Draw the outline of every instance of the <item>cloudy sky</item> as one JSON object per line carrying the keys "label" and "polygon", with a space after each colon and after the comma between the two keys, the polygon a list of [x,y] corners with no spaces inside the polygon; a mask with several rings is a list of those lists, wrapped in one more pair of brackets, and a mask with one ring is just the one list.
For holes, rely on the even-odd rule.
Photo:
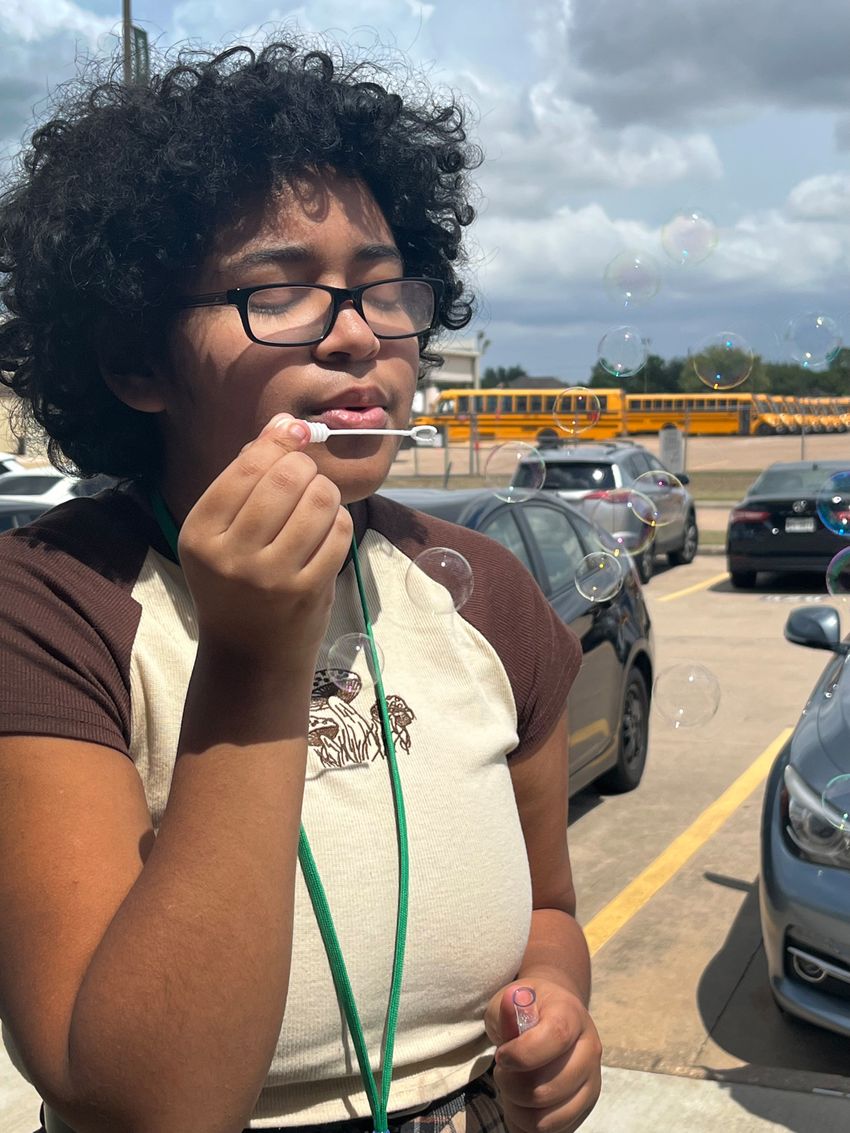
{"label": "cloudy sky", "polygon": [[[845,0],[649,0],[317,0],[299,5],[263,0],[133,0],[133,20],[163,47],[180,42],[209,45],[253,37],[259,29],[292,21],[308,32],[325,32],[349,42],[386,45],[404,52],[437,83],[459,90],[474,109],[486,163],[476,176],[481,190],[480,215],[470,232],[480,312],[467,337],[482,329],[490,341],[484,365],[522,365],[531,373],[581,381],[597,359],[599,339],[622,323],[634,326],[662,356],[683,355],[710,336],[734,330],[766,358],[788,358],[785,326],[804,313],[829,316],[850,343],[850,4]],[[7,168],[52,88],[74,74],[76,58],[113,52],[121,29],[119,0],[4,0],[0,12],[4,67],[0,76],[0,168]],[[663,228],[681,210],[704,214],[716,227],[717,247],[703,262],[674,262],[661,243]],[[657,294],[643,303],[626,303],[624,283],[605,269],[619,255],[637,256],[651,277],[657,264]]]}

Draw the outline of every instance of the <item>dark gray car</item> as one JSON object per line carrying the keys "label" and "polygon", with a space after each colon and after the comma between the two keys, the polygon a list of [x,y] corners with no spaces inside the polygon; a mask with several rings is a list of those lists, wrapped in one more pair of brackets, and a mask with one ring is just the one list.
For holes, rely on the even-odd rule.
{"label": "dark gray car", "polygon": [[575,587],[576,572],[585,556],[601,549],[612,549],[607,535],[590,524],[571,507],[550,494],[540,493],[521,504],[507,503],[486,490],[384,489],[379,493],[415,509],[484,533],[507,547],[531,571],[556,613],[576,634],[582,646],[583,662],[569,695],[570,755],[570,795],[595,782],[604,790],[619,792],[635,789],[642,778],[647,754],[649,716],[654,664],[650,617],[634,570],[627,566],[622,587],[608,600],[591,602]]}
{"label": "dark gray car", "polygon": [[[584,442],[539,449],[545,467],[544,491],[552,491],[577,508],[590,520],[623,540],[623,544],[633,555],[641,580],[645,583],[651,578],[657,554],[666,554],[671,565],[689,564],[697,554],[699,538],[694,499],[684,486],[690,478],[682,472],[673,479],[652,476],[653,471],[672,475],[654,454],[634,442],[618,440],[609,442]],[[539,466],[535,457],[518,464],[514,485],[521,488],[534,483]],[[642,517],[637,514],[629,491],[638,490],[653,505]],[[657,520],[652,522],[653,509]]]}
{"label": "dark gray car", "polygon": [[790,738],[775,761],[767,780],[761,830],[760,915],[771,990],[778,1005],[789,1013],[840,1034],[850,1036],[850,820],[830,802],[830,783],[843,790],[846,781],[839,778],[850,774],[850,676],[847,671],[850,643],[840,640],[840,617],[833,607],[811,606],[794,610],[786,622],[785,637],[792,642],[833,652]]}

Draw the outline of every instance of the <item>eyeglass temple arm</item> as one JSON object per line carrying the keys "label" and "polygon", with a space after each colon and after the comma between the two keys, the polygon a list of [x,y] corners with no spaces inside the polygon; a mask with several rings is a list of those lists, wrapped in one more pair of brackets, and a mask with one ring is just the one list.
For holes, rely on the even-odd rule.
{"label": "eyeglass temple arm", "polygon": [[217,305],[224,305],[228,304],[228,292],[222,290],[221,292],[209,293],[178,301],[178,306],[182,308],[197,307],[203,307]]}

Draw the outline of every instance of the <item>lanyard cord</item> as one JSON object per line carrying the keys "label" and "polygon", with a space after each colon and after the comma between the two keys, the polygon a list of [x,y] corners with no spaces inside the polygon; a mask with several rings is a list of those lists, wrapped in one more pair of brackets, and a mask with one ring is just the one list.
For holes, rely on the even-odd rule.
{"label": "lanyard cord", "polygon": [[[327,899],[303,824],[299,836],[299,860],[325,949],[338,999],[343,1008],[354,1046],[376,1133],[387,1133],[387,1109],[392,1077],[393,1055],[399,1005],[407,931],[409,880],[409,854],[406,816],[393,736],[361,571],[355,535],[352,537],[352,555],[361,607],[370,648],[374,677],[393,794],[399,859],[398,897],[393,970],[381,1062],[381,1088],[380,1097],[371,1067],[364,1033]],[[175,556],[179,560],[177,547],[178,531],[160,493],[152,490],[150,500],[157,521]]]}

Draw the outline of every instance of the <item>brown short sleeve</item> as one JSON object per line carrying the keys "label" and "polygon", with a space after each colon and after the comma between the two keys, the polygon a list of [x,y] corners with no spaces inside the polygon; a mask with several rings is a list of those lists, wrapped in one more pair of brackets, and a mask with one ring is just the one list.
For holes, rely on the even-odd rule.
{"label": "brown short sleeve", "polygon": [[141,611],[129,592],[147,548],[119,523],[127,503],[112,505],[94,497],[62,505],[34,523],[0,537],[0,733],[53,735],[103,744],[129,755],[130,731],[129,669],[131,649]]}

